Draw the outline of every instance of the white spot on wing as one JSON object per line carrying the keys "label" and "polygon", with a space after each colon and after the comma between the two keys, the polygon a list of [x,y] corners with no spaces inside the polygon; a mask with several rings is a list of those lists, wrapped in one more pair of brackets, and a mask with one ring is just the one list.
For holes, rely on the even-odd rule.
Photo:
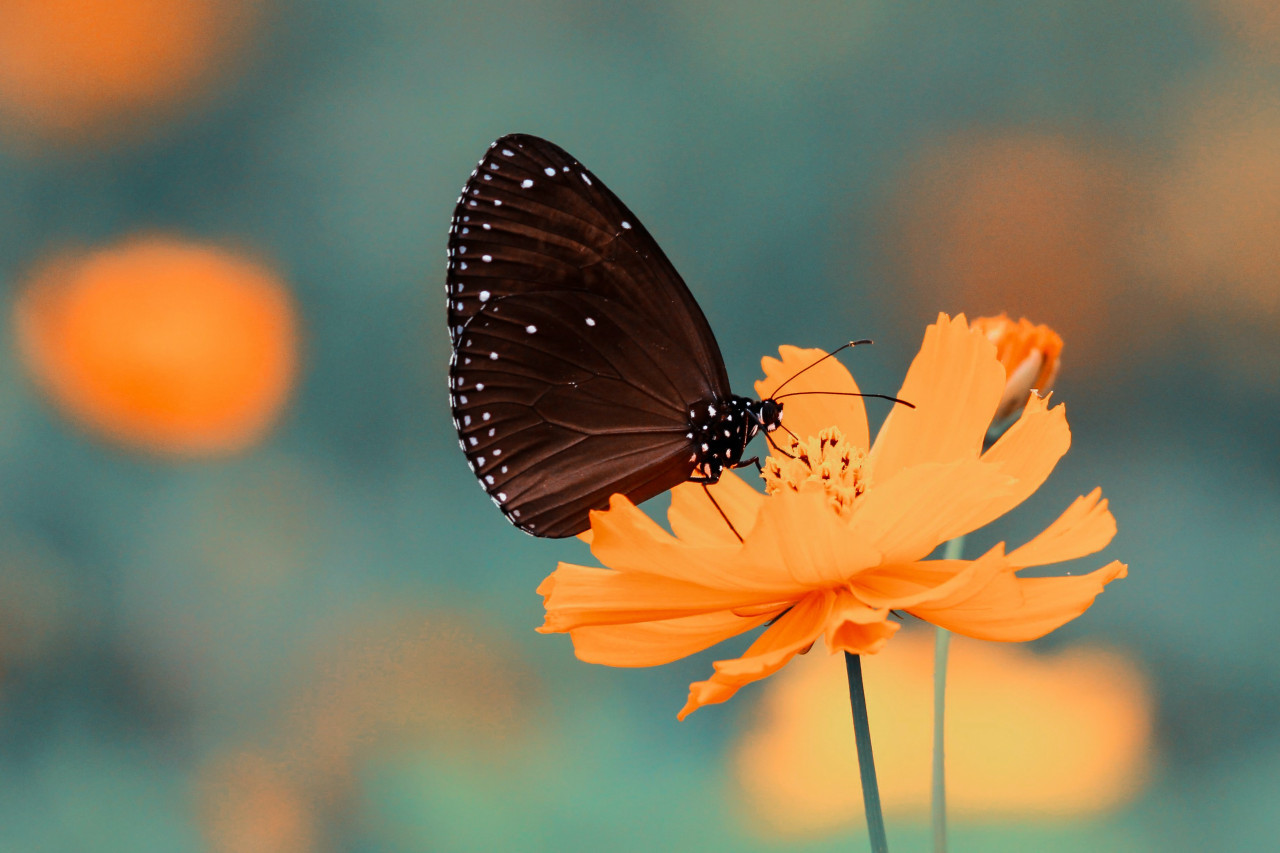
{"label": "white spot on wing", "polygon": [[544,172],[548,177],[552,177],[555,175],[555,171],[554,167],[545,167]]}
{"label": "white spot on wing", "polygon": [[484,254],[486,255],[482,255],[482,261],[486,263],[492,262],[492,256],[488,254]]}
{"label": "white spot on wing", "polygon": [[533,181],[530,179],[526,179],[521,182],[521,187],[526,189],[533,186]]}
{"label": "white spot on wing", "polygon": [[529,325],[525,327],[528,334],[532,334],[536,333],[537,329],[536,325]]}
{"label": "white spot on wing", "polygon": [[490,353],[489,358],[496,361],[499,357],[498,353],[495,351]]}
{"label": "white spot on wing", "polygon": [[594,319],[588,316],[585,321],[588,326],[595,327],[596,323]]}
{"label": "white spot on wing", "polygon": [[592,185],[592,182],[585,172],[579,174],[583,181],[588,185]]}
{"label": "white spot on wing", "polygon": [[628,230],[632,228],[632,225],[628,221],[624,220],[620,223],[621,227]]}
{"label": "white spot on wing", "polygon": [[514,153],[512,150],[504,148],[501,153],[505,156],[510,157],[514,155]]}
{"label": "white spot on wing", "polygon": [[479,295],[480,302],[486,302],[490,297],[490,292],[486,290],[482,290]]}

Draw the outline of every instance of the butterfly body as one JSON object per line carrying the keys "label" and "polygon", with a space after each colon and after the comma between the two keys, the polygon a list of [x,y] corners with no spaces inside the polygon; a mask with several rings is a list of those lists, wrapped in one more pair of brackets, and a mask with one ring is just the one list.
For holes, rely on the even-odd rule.
{"label": "butterfly body", "polygon": [[593,174],[556,145],[533,136],[513,135],[496,140],[472,174],[458,200],[450,229],[447,282],[449,327],[452,349],[449,378],[451,408],[463,451],[480,484],[513,524],[534,536],[571,536],[589,527],[589,510],[606,508],[611,494],[622,493],[638,504],[685,481],[716,482],[724,469],[739,465],[751,438],[780,424],[782,404],[732,395],[722,357],[707,321],[677,272],[639,221]]}

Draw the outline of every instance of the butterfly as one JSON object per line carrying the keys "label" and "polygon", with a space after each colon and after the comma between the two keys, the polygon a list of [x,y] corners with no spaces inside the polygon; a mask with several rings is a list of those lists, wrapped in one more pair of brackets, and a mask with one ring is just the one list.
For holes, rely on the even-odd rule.
{"label": "butterfly", "polygon": [[775,399],[759,400],[732,394],[721,353],[706,318],[676,270],[635,215],[590,171],[557,145],[532,135],[507,135],[492,143],[464,186],[452,218],[448,242],[447,313],[451,346],[449,389],[453,421],[469,466],[495,504],[516,527],[538,537],[566,537],[589,528],[589,511],[606,508],[615,492],[638,504],[686,481],[714,484],[725,470],[753,462],[742,458],[753,436],[780,428],[784,407]]}

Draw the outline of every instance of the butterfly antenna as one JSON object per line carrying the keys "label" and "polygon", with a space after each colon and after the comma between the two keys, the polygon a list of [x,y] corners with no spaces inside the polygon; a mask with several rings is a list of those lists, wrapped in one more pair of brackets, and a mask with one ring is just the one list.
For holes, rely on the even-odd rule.
{"label": "butterfly antenna", "polygon": [[870,344],[874,343],[869,338],[849,342],[826,354],[790,376],[770,395],[770,399],[778,399],[778,392],[796,378],[826,360],[836,355],[844,350],[859,345]]}
{"label": "butterfly antenna", "polygon": [[906,406],[910,408],[915,408],[914,404],[904,400],[888,395],[872,393],[846,392],[822,391],[803,391],[799,392],[791,392],[787,394],[779,395],[772,397],[775,401],[789,396],[812,395],[823,395],[854,396],[866,398],[875,398],[885,400]]}
{"label": "butterfly antenna", "polygon": [[744,541],[743,538],[712,494],[707,483],[703,483],[702,488],[709,499],[726,523],[731,531],[741,544]]}

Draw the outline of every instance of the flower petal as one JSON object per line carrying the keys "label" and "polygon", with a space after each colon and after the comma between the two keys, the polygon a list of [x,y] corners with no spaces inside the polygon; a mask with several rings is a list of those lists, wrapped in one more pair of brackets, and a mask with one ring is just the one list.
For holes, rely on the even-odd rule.
{"label": "flower petal", "polygon": [[779,610],[773,610],[750,617],[741,616],[729,611],[701,614],[673,619],[635,624],[583,626],[570,631],[576,655],[585,662],[621,667],[633,667],[662,665],[701,651],[717,643],[763,624],[776,616]]}
{"label": "flower petal", "polygon": [[590,625],[642,623],[741,608],[756,609],[759,605],[774,604],[783,605],[792,599],[774,594],[771,590],[751,592],[703,586],[663,575],[638,572],[624,572],[560,563],[555,572],[543,581],[537,591],[544,596],[545,624],[537,630],[541,633],[559,633]]}
{"label": "flower petal", "polygon": [[[592,511],[593,539],[592,554],[603,563],[618,572],[664,577],[706,589],[723,590],[732,594],[741,605],[784,600],[804,591],[808,588],[797,582],[777,559],[753,559],[734,537],[727,544],[699,547],[688,545],[670,535],[622,495],[613,495],[609,511]],[[761,499],[760,519],[752,527],[747,543],[774,543],[770,555],[777,553],[798,528],[778,529],[778,521],[761,530],[766,511],[785,512],[786,506],[778,506],[777,501]],[[856,558],[866,549],[856,548],[849,555]],[[717,516],[714,525],[724,527],[724,520]],[[802,519],[811,525],[814,518]],[[737,606],[731,602],[723,607]]]}
{"label": "flower petal", "polygon": [[1070,446],[1071,437],[1065,414],[1065,404],[1048,409],[1048,399],[1032,395],[1019,418],[1008,430],[981,458],[984,463],[999,464],[1004,473],[1018,480],[1010,493],[993,499],[983,512],[977,516],[979,526],[984,525],[1008,512],[1023,502],[1041,486]]}
{"label": "flower petal", "polygon": [[1009,564],[1020,568],[1043,565],[1082,557],[1099,551],[1111,541],[1117,529],[1114,517],[1109,511],[1107,500],[1101,498],[1101,488],[1096,488],[1088,495],[1077,498],[1065,512],[1038,536],[1008,555]]}
{"label": "flower petal", "polygon": [[909,612],[938,626],[977,639],[1016,642],[1037,639],[1083,613],[1108,582],[1127,575],[1127,565],[1115,561],[1084,576],[1021,578],[1011,571],[996,574],[990,583],[963,602],[925,605],[911,608]]}
{"label": "flower petal", "polygon": [[[784,425],[802,439],[818,435],[821,430],[834,425],[857,447],[865,449],[869,446],[869,432],[863,398],[856,396],[843,396],[859,393],[859,388],[847,369],[834,358],[825,358],[827,353],[818,349],[802,349],[792,346],[783,346],[779,349],[781,360],[768,357],[761,359],[765,378],[754,383],[759,399],[770,399],[783,383]],[[818,395],[810,392],[826,392]]]}
{"label": "flower petal", "polygon": [[874,608],[905,610],[926,603],[934,603],[946,599],[976,583],[984,585],[989,582],[991,573],[1007,568],[1002,551],[998,559],[989,560],[985,557],[978,560],[931,560],[902,564],[887,565],[862,573],[851,581],[852,590],[859,600]]}
{"label": "flower petal", "polygon": [[942,542],[979,527],[974,515],[984,512],[990,502],[1009,495],[1015,482],[996,466],[984,464],[976,459],[961,462],[921,464],[902,471],[886,483],[871,487],[861,497],[849,524],[854,537],[863,538],[882,553],[884,563],[908,563],[924,558]]}
{"label": "flower petal", "polygon": [[602,563],[619,572],[666,577],[674,580],[730,590],[755,590],[771,584],[758,581],[742,570],[738,556],[742,545],[734,539],[720,547],[691,547],[679,541],[622,495],[614,494],[608,510],[591,512],[593,534],[592,553]]}
{"label": "flower petal", "polygon": [[[684,544],[699,546],[736,546],[740,543],[733,530],[745,538],[753,528],[765,496],[731,471],[724,471],[718,483],[705,487],[692,483],[683,483],[672,490],[672,502],[667,517],[674,533]],[[717,503],[733,526],[732,530],[716,508]]]}
{"label": "flower petal", "polygon": [[821,633],[836,598],[831,591],[822,591],[808,595],[782,616],[755,641],[740,658],[715,662],[716,673],[708,680],[691,684],[687,703],[677,716],[682,720],[701,706],[727,701],[743,686],[766,677],[779,669],[798,653],[811,645]]}
{"label": "flower petal", "polygon": [[881,558],[874,542],[852,530],[830,505],[828,495],[818,482],[805,483],[799,492],[787,490],[776,493],[768,499],[761,511],[755,529],[742,548],[740,565],[754,567],[756,575],[762,578],[773,574],[776,591],[798,594],[817,588],[839,585],[859,572],[880,562]]}
{"label": "flower petal", "polygon": [[888,611],[867,606],[847,590],[841,590],[826,622],[824,637],[827,648],[833,653],[840,651],[856,654],[873,654],[879,652],[898,629],[901,624],[887,619]]}
{"label": "flower petal", "polygon": [[995,347],[981,334],[970,331],[963,314],[953,319],[941,313],[936,323],[928,327],[920,351],[912,363],[898,397],[916,406],[895,405],[880,431],[867,461],[873,483],[883,484],[903,469],[924,463],[937,462],[944,463],[976,458],[1005,386],[1005,371],[997,359]]}

